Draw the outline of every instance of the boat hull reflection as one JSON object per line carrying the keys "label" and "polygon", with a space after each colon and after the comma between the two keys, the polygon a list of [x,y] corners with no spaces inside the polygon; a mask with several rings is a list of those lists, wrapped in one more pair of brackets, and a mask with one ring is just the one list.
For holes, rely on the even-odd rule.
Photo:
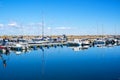
{"label": "boat hull reflection", "polygon": [[86,46],[80,46],[72,47],[68,47],[70,48],[74,51],[87,50],[89,47],[89,45],[84,45]]}

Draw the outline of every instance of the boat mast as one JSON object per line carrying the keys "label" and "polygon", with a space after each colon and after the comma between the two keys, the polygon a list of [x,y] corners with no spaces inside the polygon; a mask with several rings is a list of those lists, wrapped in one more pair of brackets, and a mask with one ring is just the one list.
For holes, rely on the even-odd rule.
{"label": "boat mast", "polygon": [[99,34],[98,33],[98,22],[97,25],[97,38]]}
{"label": "boat mast", "polygon": [[102,26],[102,40],[104,35],[103,32],[104,32],[103,29],[103,23]]}
{"label": "boat mast", "polygon": [[21,22],[22,33],[23,32],[21,35],[24,36],[24,32],[23,26]]}
{"label": "boat mast", "polygon": [[43,12],[42,14],[42,39],[44,36],[44,23],[43,16]]}
{"label": "boat mast", "polygon": [[114,28],[115,32],[115,36],[117,36],[116,27],[116,23]]}

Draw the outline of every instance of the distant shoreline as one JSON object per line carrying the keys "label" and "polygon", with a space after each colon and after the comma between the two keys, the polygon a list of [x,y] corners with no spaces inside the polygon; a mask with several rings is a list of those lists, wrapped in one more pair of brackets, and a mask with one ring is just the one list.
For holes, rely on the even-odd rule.
{"label": "distant shoreline", "polygon": [[[85,38],[91,39],[100,38],[105,37],[103,38],[113,37],[120,38],[120,35],[66,35],[68,39],[68,40],[79,39],[84,39],[82,38],[87,39]],[[0,36],[0,38],[11,38],[9,39],[13,38],[17,38],[22,37],[26,39],[31,39],[36,37],[41,38],[43,36],[39,35],[41,36],[35,35],[2,35],[4,36]],[[63,35],[52,35],[49,37],[54,38],[61,37]],[[49,35],[44,35],[47,36]]]}

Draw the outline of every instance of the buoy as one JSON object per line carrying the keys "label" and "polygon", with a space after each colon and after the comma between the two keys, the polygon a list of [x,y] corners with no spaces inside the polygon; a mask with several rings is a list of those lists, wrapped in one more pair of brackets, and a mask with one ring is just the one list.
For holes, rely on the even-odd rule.
{"label": "buoy", "polygon": [[33,49],[36,50],[38,48],[35,46],[33,46]]}
{"label": "buoy", "polygon": [[40,49],[43,49],[42,45],[41,47],[40,45]]}
{"label": "buoy", "polygon": [[18,46],[17,51],[20,51],[20,48]]}
{"label": "buoy", "polygon": [[62,47],[63,47],[63,45],[59,45]]}
{"label": "buoy", "polygon": [[55,48],[58,46],[54,45]]}
{"label": "buoy", "polygon": [[49,49],[50,46],[48,44],[47,48]]}
{"label": "buoy", "polygon": [[67,47],[69,47],[69,44],[66,44]]}

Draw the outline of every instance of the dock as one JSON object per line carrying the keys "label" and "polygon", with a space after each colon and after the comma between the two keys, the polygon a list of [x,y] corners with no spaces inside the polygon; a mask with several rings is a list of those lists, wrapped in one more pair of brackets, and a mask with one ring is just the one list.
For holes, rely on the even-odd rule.
{"label": "dock", "polygon": [[53,46],[57,46],[66,45],[68,43],[66,42],[64,43],[50,43],[38,44],[28,44],[29,47],[35,47],[33,46],[40,47],[44,47],[51,46],[49,47]]}
{"label": "dock", "polygon": [[64,42],[58,42],[56,43],[43,43],[39,44],[39,43],[34,44],[36,43],[32,44],[22,45],[22,47],[18,47],[14,46],[10,45],[12,46],[8,45],[10,46],[2,46],[5,48],[10,48],[12,50],[17,50],[17,51],[21,50],[25,50],[30,48],[34,48],[35,49],[39,47],[41,48],[46,47],[54,47],[67,45],[67,42],[62,43]]}

